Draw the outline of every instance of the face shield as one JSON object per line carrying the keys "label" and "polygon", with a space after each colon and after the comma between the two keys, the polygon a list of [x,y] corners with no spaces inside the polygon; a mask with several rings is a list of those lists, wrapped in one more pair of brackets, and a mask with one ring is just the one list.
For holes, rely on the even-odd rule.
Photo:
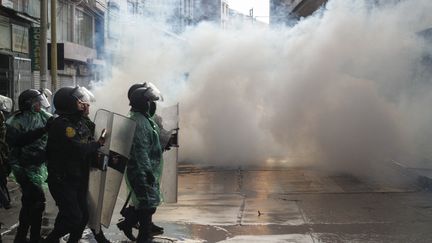
{"label": "face shield", "polygon": [[50,106],[50,104],[46,96],[42,93],[41,94],[32,99],[32,103],[33,105],[40,102],[41,106],[44,108],[49,108]]}
{"label": "face shield", "polygon": [[0,110],[6,112],[11,112],[13,107],[13,103],[12,99],[11,99],[8,97],[0,95]]}
{"label": "face shield", "polygon": [[149,98],[147,99],[150,101],[162,101],[164,100],[162,95],[158,88],[152,83],[150,82],[145,82],[143,88],[147,89],[145,93],[145,96]]}
{"label": "face shield", "polygon": [[74,90],[72,94],[80,103],[91,104],[89,103],[94,102],[96,101],[94,96],[89,90],[84,87],[77,86]]}
{"label": "face shield", "polygon": [[43,94],[47,99],[51,99],[52,95],[52,92],[48,89],[44,88],[40,88],[42,89],[39,89],[39,92]]}
{"label": "face shield", "polygon": [[77,107],[78,111],[80,111],[84,116],[88,116],[90,112],[90,103],[95,101],[95,97],[94,96],[89,90],[84,87],[76,86],[78,87],[75,87],[72,93],[72,96],[76,98],[78,102]]}

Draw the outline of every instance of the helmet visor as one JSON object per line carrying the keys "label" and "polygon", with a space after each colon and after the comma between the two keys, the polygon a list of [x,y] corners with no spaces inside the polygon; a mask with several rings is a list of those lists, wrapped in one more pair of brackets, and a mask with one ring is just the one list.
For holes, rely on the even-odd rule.
{"label": "helmet visor", "polygon": [[0,95],[0,110],[3,111],[7,112],[11,112],[13,107],[13,103],[12,99],[11,99],[8,97]]}
{"label": "helmet visor", "polygon": [[49,108],[50,106],[50,104],[46,96],[42,93],[41,94],[35,97],[33,101],[33,103],[40,102],[41,106],[45,108]]}
{"label": "helmet visor", "polygon": [[79,100],[80,102],[84,103],[88,103],[95,102],[96,100],[92,92],[91,92],[87,89],[84,87],[77,86],[74,91],[72,95],[73,96]]}
{"label": "helmet visor", "polygon": [[43,89],[38,90],[45,95],[47,97],[51,97],[52,96],[52,92],[48,89],[47,88],[43,88]]}
{"label": "helmet visor", "polygon": [[164,100],[162,95],[160,91],[153,83],[149,82],[145,82],[144,84],[144,88],[147,88],[146,95],[149,99],[151,101],[162,101]]}

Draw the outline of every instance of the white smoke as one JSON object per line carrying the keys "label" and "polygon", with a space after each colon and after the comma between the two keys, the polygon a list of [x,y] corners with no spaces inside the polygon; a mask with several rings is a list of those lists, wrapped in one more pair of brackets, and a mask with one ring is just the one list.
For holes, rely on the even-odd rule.
{"label": "white smoke", "polygon": [[289,164],[306,162],[319,165],[325,165],[337,170],[347,171],[370,167],[376,163],[395,159],[418,165],[425,158],[431,158],[432,116],[428,109],[432,100],[431,73],[421,68],[423,55],[430,49],[417,32],[432,26],[432,1],[426,0],[393,1],[378,6],[364,0],[330,0],[324,9],[314,15],[300,21],[292,27],[262,29],[247,24],[241,28],[223,30],[216,26],[204,23],[189,29],[178,38],[168,35],[152,21],[144,21],[138,26],[124,31],[121,53],[122,65],[114,68],[112,79],[102,84],[96,89],[97,107],[105,107],[125,114],[128,110],[127,89],[135,82],[152,81],[163,91],[170,105],[180,101],[181,122],[180,149],[182,160],[199,163],[228,164],[264,163],[270,161],[283,161]]}

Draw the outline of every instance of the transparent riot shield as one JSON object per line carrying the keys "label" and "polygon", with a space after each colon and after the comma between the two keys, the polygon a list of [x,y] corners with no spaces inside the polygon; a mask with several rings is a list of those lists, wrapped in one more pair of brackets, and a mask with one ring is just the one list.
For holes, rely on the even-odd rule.
{"label": "transparent riot shield", "polygon": [[89,227],[98,231],[101,224],[107,227],[109,227],[117,198],[123,178],[123,174],[128,160],[136,125],[134,121],[122,115],[106,110],[101,109],[96,112],[94,121],[96,125],[95,134],[95,138],[98,138],[104,129],[108,130],[105,145],[99,149],[99,153],[94,164],[97,168],[90,171],[89,192],[89,201],[88,199],[90,217],[89,222]]}
{"label": "transparent riot shield", "polygon": [[173,203],[177,202],[178,179],[177,176],[178,149],[179,145],[178,143],[179,121],[179,104],[175,104],[177,105],[166,107],[158,107],[157,114],[160,119],[158,122],[158,117],[155,117],[155,119],[161,129],[160,136],[160,140],[162,148],[168,149],[163,154],[163,158],[164,162],[163,166],[161,184],[161,190],[164,202],[169,203]]}

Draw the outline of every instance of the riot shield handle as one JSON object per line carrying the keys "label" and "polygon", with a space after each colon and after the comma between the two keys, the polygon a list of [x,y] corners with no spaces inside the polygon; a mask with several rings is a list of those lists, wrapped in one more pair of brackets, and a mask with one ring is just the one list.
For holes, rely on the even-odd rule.
{"label": "riot shield handle", "polygon": [[104,130],[103,128],[100,136],[98,140],[99,143],[102,147],[105,143],[107,134],[107,131],[104,127]]}
{"label": "riot shield handle", "polygon": [[106,129],[104,128],[101,133],[101,138],[105,139],[106,133]]}

